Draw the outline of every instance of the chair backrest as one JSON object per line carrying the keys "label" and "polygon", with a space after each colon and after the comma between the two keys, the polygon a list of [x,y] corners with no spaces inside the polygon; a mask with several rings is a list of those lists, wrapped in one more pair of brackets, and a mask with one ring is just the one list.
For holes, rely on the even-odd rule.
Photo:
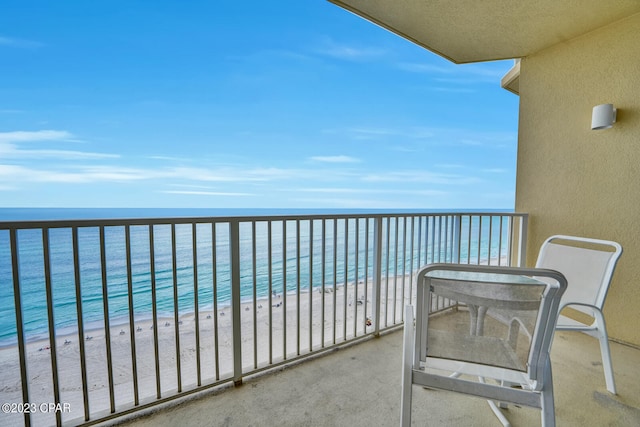
{"label": "chair backrest", "polygon": [[[561,272],[566,278],[568,282],[568,288],[561,301],[561,308],[570,303],[586,304],[602,310],[615,267],[623,249],[618,243],[611,241],[563,235],[556,235],[548,238],[541,247],[536,264],[537,268],[551,269]],[[592,316],[592,310],[582,305],[576,305],[571,307]]]}
{"label": "chair backrest", "polygon": [[[446,371],[504,380],[522,384],[526,382],[534,388],[541,386],[545,367],[556,324],[560,298],[566,286],[566,281],[560,273],[544,269],[448,264],[434,264],[421,269],[417,276],[416,335],[414,354],[414,365]],[[442,299],[454,300],[467,306],[470,310],[452,310],[441,312],[434,312]],[[520,328],[526,329],[528,333],[519,333]],[[532,277],[545,277],[544,281]]]}

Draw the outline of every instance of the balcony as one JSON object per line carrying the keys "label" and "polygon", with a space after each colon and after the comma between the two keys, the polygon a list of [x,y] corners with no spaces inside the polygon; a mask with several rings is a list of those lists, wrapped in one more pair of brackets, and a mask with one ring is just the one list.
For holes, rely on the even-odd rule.
{"label": "balcony", "polygon": [[[0,281],[2,320],[2,401],[15,411],[1,415],[3,425],[84,425],[113,422],[154,410],[162,411],[157,417],[138,421],[160,424],[171,418],[208,425],[212,418],[239,424],[332,425],[397,424],[401,345],[396,330],[403,324],[402,307],[416,298],[412,273],[427,262],[520,265],[525,255],[527,214],[499,213],[419,213],[384,215],[345,215],[21,222],[0,223]],[[587,337],[558,334],[554,347],[559,421],[585,419],[584,402],[596,401],[588,407],[621,422],[638,419],[637,385],[633,374],[640,352],[615,344],[612,352],[621,394],[611,397],[604,390],[596,342]],[[442,410],[441,424],[460,419],[444,417],[452,401],[442,392],[430,392],[438,409],[426,403],[430,417]],[[467,412],[476,419],[487,408],[474,409],[478,402],[467,399],[452,415]],[[526,409],[513,409],[526,425],[539,415]],[[167,410],[173,403],[210,393],[209,397]],[[455,306],[455,301],[437,301],[442,310]],[[20,402],[30,402],[27,414]]]}

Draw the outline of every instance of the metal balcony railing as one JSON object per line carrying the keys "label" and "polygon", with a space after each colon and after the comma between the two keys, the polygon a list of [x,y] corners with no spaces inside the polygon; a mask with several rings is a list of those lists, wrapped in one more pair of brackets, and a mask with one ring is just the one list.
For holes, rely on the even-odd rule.
{"label": "metal balcony railing", "polygon": [[[59,221],[0,222],[0,364],[3,368],[0,401],[6,404],[0,417],[1,425],[93,424],[226,383],[242,383],[242,378],[403,324],[403,306],[415,300],[414,272],[425,263],[438,262],[503,265],[521,265],[525,255],[527,215],[515,213],[418,213],[414,214],[378,214],[89,220]],[[435,302],[443,310],[456,302],[444,300]]]}

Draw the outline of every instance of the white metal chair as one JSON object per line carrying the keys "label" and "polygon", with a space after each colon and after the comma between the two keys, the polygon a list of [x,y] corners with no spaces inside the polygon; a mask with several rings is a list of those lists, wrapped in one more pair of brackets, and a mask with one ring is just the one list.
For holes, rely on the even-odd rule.
{"label": "white metal chair", "polygon": [[622,247],[617,242],[580,237],[560,235],[556,235],[548,238],[541,247],[535,267],[552,269],[559,271],[567,278],[568,288],[561,301],[560,312],[566,306],[584,313],[594,319],[591,324],[584,324],[565,316],[561,314],[558,321],[557,330],[564,330],[581,331],[599,339],[607,390],[616,395],[612,363],[605,321],[602,310],[615,267],[622,252]]}
{"label": "white metal chair", "polygon": [[[457,392],[486,398],[495,414],[506,427],[509,423],[499,407],[506,407],[506,402],[542,409],[542,426],[555,426],[555,416],[551,366],[549,350],[553,337],[561,296],[566,287],[566,279],[558,272],[545,269],[447,264],[432,264],[421,269],[417,275],[417,296],[415,322],[413,306],[407,305],[404,334],[401,412],[401,426],[411,425],[412,390],[414,385]],[[443,303],[454,302],[459,303],[449,309],[442,310]],[[530,333],[519,333],[520,326]]]}

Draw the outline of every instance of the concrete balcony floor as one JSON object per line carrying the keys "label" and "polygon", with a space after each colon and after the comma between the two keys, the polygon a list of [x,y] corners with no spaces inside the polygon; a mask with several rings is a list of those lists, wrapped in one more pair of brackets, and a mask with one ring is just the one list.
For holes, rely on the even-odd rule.
{"label": "concrete balcony floor", "polygon": [[[152,413],[124,421],[121,425],[132,427],[191,426],[399,426],[402,332],[397,331],[332,352],[327,355],[245,380],[242,386],[213,392],[157,409]],[[581,333],[557,332],[552,349],[552,354],[557,426],[640,426],[640,350],[615,343],[611,345],[618,395],[612,395],[606,390],[597,340]],[[442,391],[428,390],[414,387],[413,425],[454,426],[500,426],[485,400]],[[514,426],[540,426],[540,410],[511,405],[506,415]]]}

